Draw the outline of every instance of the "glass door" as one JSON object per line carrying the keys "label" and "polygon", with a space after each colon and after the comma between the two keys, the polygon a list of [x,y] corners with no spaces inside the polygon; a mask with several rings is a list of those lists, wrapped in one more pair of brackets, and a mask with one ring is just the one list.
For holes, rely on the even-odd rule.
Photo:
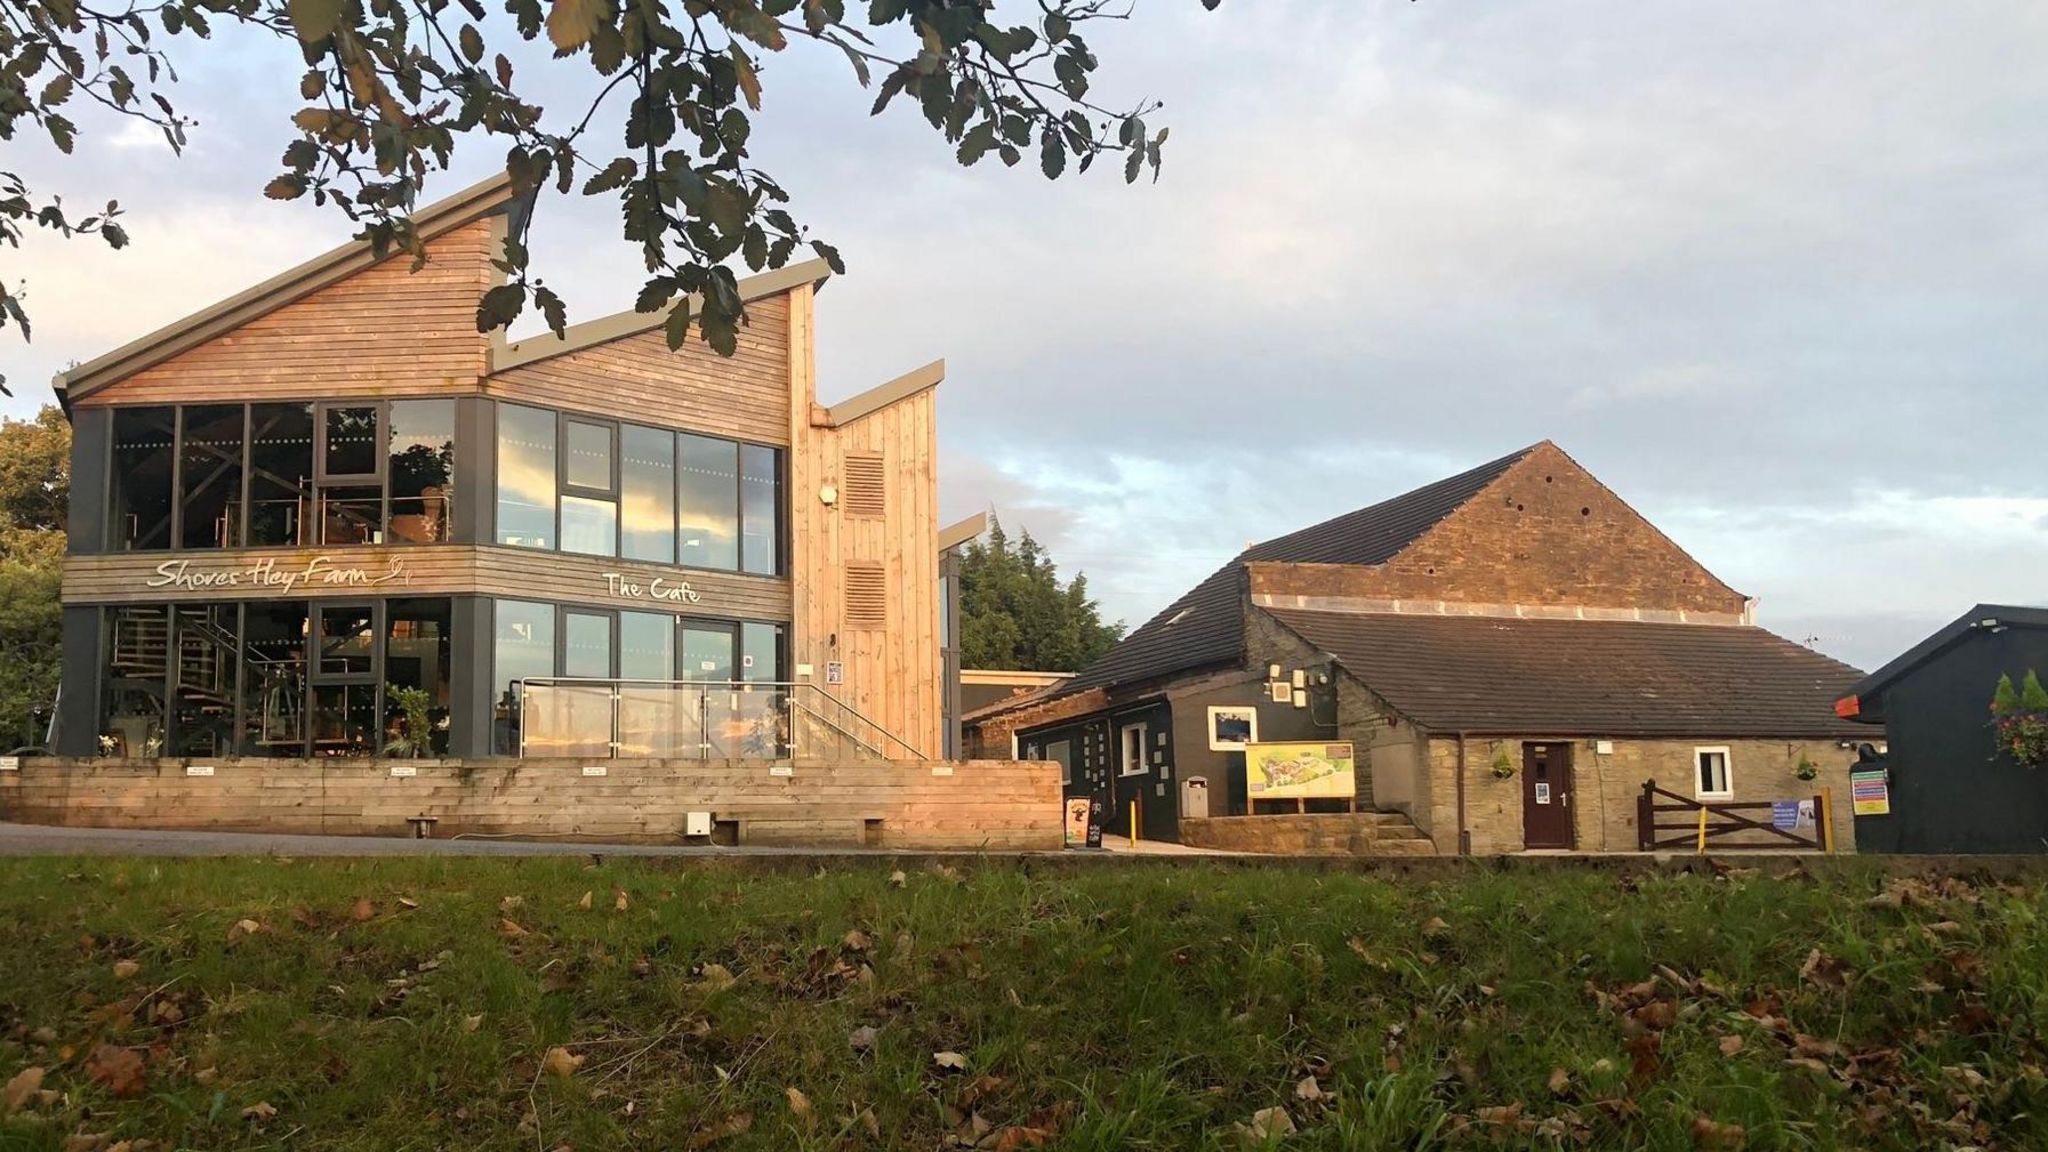
{"label": "glass door", "polygon": [[319,603],[314,610],[314,658],[310,672],[312,686],[309,739],[313,756],[373,756],[383,743],[380,721],[382,714],[379,675],[383,632],[380,607],[373,603],[343,604]]}

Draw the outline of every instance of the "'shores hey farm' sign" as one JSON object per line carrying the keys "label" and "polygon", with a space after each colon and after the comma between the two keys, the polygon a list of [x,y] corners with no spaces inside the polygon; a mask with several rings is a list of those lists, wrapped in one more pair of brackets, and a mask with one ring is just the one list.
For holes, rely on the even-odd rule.
{"label": "'shores hey farm' sign", "polygon": [[145,579],[146,588],[190,592],[254,588],[286,594],[309,586],[332,587],[372,587],[394,582],[410,583],[410,575],[402,558],[393,557],[383,570],[336,566],[328,556],[320,555],[308,558],[302,566],[283,565],[274,557],[261,558],[243,566],[195,568],[189,559],[168,560],[156,566],[154,574]]}

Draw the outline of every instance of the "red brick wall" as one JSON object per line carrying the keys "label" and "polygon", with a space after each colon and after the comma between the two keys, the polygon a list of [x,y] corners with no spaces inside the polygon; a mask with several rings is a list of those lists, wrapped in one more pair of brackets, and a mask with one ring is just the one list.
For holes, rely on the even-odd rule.
{"label": "red brick wall", "polygon": [[1375,599],[1644,609],[1740,615],[1746,598],[1720,581],[1557,447],[1547,441],[1388,563],[1378,566],[1252,564],[1251,593]]}
{"label": "red brick wall", "polygon": [[967,721],[963,726],[963,751],[976,758],[991,756],[1007,760],[1012,756],[1011,742],[1014,732],[1100,711],[1107,707],[1107,693],[1099,688],[1079,692],[1069,696],[1020,707],[984,719]]}

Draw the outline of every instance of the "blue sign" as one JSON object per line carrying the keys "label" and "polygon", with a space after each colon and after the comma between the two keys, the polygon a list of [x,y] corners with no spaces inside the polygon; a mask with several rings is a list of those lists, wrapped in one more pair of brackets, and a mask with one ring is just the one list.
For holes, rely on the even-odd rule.
{"label": "blue sign", "polygon": [[1777,800],[1772,802],[1772,822],[1774,827],[1781,830],[1790,831],[1797,829],[1800,825],[1800,800]]}

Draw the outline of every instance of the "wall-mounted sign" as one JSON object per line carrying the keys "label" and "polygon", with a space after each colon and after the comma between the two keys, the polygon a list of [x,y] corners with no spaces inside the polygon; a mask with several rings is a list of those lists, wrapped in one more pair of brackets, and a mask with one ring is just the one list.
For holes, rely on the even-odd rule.
{"label": "wall-mounted sign", "polygon": [[185,774],[189,777],[210,777],[214,775],[214,765],[187,764]]}
{"label": "wall-mounted sign", "polygon": [[0,772],[15,772],[20,770],[20,758],[15,756],[0,757]]}
{"label": "wall-mounted sign", "polygon": [[621,598],[659,600],[695,604],[700,602],[701,596],[685,581],[673,581],[657,576],[643,582],[634,580],[621,573],[608,572],[603,574],[609,595]]}
{"label": "wall-mounted sign", "polygon": [[1356,795],[1353,746],[1348,743],[1252,743],[1246,749],[1247,794],[1254,799],[1283,799],[1329,797],[1348,798]]}
{"label": "wall-mounted sign", "polygon": [[1551,803],[1551,786],[1549,782],[1534,782],[1534,802],[1539,805],[1547,805]]}
{"label": "wall-mounted sign", "polygon": [[[1217,751],[1240,751],[1258,739],[1256,708],[1251,706],[1209,706],[1207,710],[1209,729],[1209,749]],[[1166,734],[1162,732],[1159,737],[1163,740]]]}
{"label": "wall-mounted sign", "polygon": [[383,570],[336,566],[327,555],[316,555],[297,568],[280,564],[277,558],[267,557],[243,566],[195,567],[189,559],[168,560],[157,565],[152,575],[144,579],[147,589],[168,589],[183,592],[247,588],[258,588],[286,594],[310,585],[355,588],[376,586],[396,581],[410,583],[410,574],[403,559],[394,555]]}
{"label": "wall-mounted sign", "polygon": [[587,765],[582,767],[582,775],[586,777],[604,777],[608,775],[608,770],[607,766],[601,765]]}
{"label": "wall-mounted sign", "polygon": [[842,684],[844,680],[844,662],[834,660],[826,663],[826,683],[830,685]]}
{"label": "wall-mounted sign", "polygon": [[413,765],[392,765],[389,770],[389,775],[394,778],[411,778],[417,776],[417,767]]}
{"label": "wall-mounted sign", "polygon": [[1851,772],[1851,791],[1854,816],[1889,814],[1888,774],[1883,770]]}

